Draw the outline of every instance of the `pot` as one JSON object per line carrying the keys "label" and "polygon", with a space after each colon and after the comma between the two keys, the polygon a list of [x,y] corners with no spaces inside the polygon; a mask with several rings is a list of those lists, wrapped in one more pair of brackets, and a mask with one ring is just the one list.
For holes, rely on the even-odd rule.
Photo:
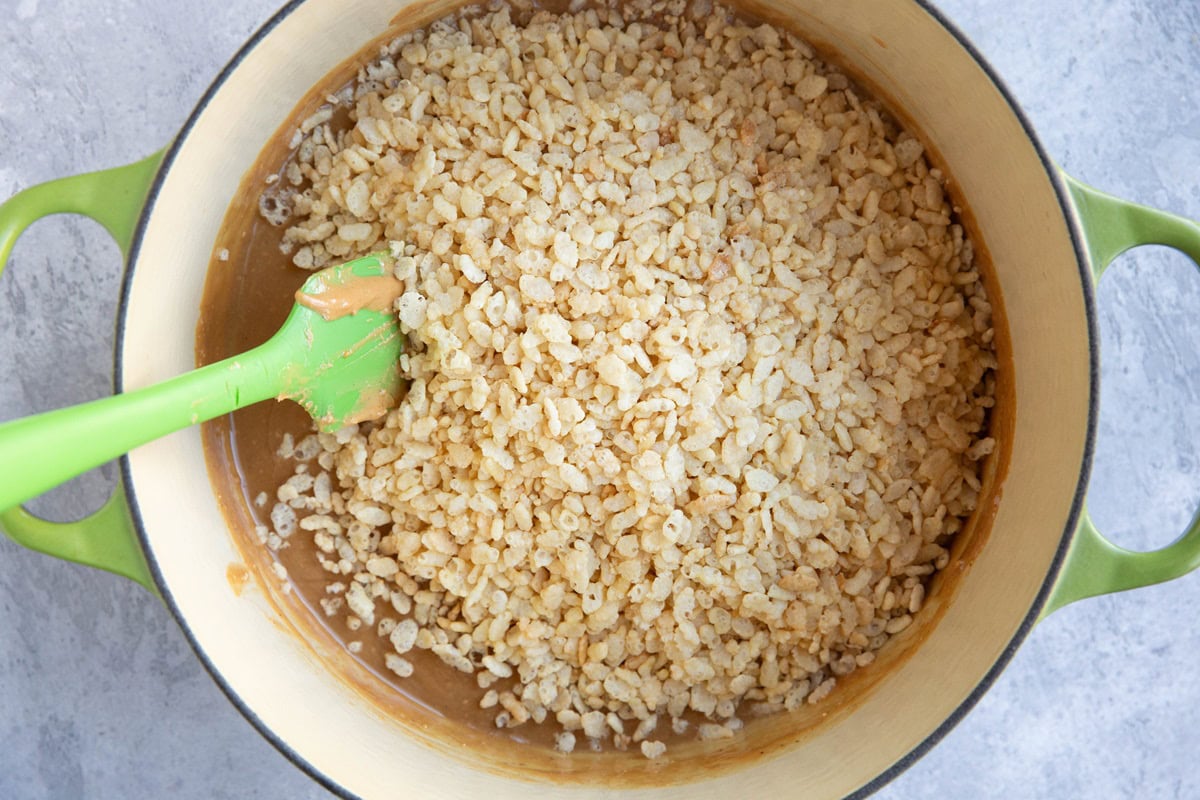
{"label": "pot", "polygon": [[[1099,368],[1092,282],[1123,249],[1150,242],[1174,246],[1200,261],[1200,232],[1192,223],[1098,193],[1057,171],[990,70],[936,12],[917,3],[897,3],[884,12],[863,0],[830,6],[799,1],[772,6],[747,4],[756,14],[787,17],[802,34],[835,50],[846,65],[904,113],[945,161],[992,257],[1010,326],[1015,397],[1009,468],[988,535],[937,619],[870,691],[791,745],[772,740],[767,756],[717,769],[675,773],[661,796],[769,794],[828,797],[870,792],[926,751],[981,697],[1036,621],[1074,600],[1178,577],[1200,564],[1200,529],[1193,523],[1177,543],[1153,553],[1132,553],[1108,544],[1086,517],[1082,504],[1095,437]],[[123,574],[161,595],[224,690],[261,731],[304,769],[343,792],[373,797],[394,792],[397,770],[413,793],[471,794],[486,790],[503,796],[531,790],[524,780],[417,741],[413,731],[387,717],[329,674],[262,593],[232,591],[227,570],[242,559],[226,528],[204,468],[199,435],[193,430],[141,448],[122,462],[123,488],[98,514],[68,527],[44,522],[17,508],[0,516],[9,535],[32,548]],[[220,218],[265,140],[309,87],[387,26],[406,4],[309,0],[286,7],[235,57],[166,152],[125,167],[32,187],[0,209],[0,258],[23,227],[44,214],[73,210],[96,218],[121,245],[127,264],[118,323],[116,388],[147,385],[192,367],[195,310]],[[295,61],[295,42],[304,42],[305,60]],[[582,797],[595,787],[568,781]]]}

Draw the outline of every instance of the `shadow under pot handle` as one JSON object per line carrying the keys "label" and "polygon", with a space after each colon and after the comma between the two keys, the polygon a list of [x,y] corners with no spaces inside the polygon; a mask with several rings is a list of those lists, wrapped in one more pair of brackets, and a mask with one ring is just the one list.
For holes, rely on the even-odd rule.
{"label": "shadow under pot handle", "polygon": [[[100,223],[116,241],[124,258],[128,257],[134,231],[150,187],[162,158],[161,152],[140,161],[121,167],[59,179],[27,188],[0,205],[0,273],[4,267],[17,239],[28,226],[42,217],[63,213],[82,214]],[[97,512],[77,522],[57,523],[40,519],[19,506],[0,511],[0,529],[17,543],[52,556],[106,570],[130,578],[153,592],[157,591],[136,535],[122,486],[118,485],[113,495]]]}
{"label": "shadow under pot handle", "polygon": [[[1071,602],[1093,596],[1146,586],[1178,578],[1200,567],[1200,509],[1195,513],[1183,534],[1169,546],[1149,552],[1135,552],[1115,545],[1098,531],[1085,509],[1057,580],[1041,614],[1042,618]],[[1095,190],[1064,174],[1062,178],[1068,190],[1087,245],[1094,281],[1098,281],[1116,257],[1135,246],[1151,244],[1167,246],[1183,252],[1200,266],[1200,225],[1175,215],[1122,200]]]}

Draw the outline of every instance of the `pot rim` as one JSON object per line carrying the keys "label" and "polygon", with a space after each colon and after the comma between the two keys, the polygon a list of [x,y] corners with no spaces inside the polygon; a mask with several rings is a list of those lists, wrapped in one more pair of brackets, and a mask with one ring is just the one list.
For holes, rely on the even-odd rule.
{"label": "pot rim", "polygon": [[[1038,620],[1058,576],[1080,520],[1094,456],[1098,416],[1099,384],[1098,326],[1091,266],[1085,238],[1065,183],[1012,91],[963,31],[928,0],[910,0],[956,40],[986,75],[1017,119],[1051,182],[1070,236],[1081,284],[1087,330],[1089,371],[1086,433],[1078,480],[1063,533],[1034,602],[996,660],[962,702],[910,751],[848,796],[847,800],[864,798],[880,790],[928,753],[969,713],[1000,676]],[[123,354],[134,267],[142,247],[143,237],[166,176],[201,114],[252,50],[307,0],[289,0],[253,33],[215,77],[165,151],[134,230],[121,283],[114,342],[114,393],[123,392]],[[160,569],[148,537],[134,488],[129,457],[123,454],[118,464],[134,529],[156,588],[202,665],[235,708],[278,751],[321,786],[342,798],[358,797],[316,767],[279,736],[226,681],[192,631]]]}

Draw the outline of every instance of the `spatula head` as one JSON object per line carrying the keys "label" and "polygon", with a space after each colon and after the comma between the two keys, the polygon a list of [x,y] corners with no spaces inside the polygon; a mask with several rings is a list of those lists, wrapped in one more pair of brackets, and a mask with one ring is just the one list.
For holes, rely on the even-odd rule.
{"label": "spatula head", "polygon": [[393,305],[403,286],[393,275],[393,259],[385,254],[375,254],[321,270],[308,278],[296,295],[298,301],[277,336],[286,338],[295,356],[283,379],[285,388],[279,397],[296,401],[311,415],[322,431],[333,432],[349,424],[380,418],[397,405],[404,387],[400,359],[406,343]]}

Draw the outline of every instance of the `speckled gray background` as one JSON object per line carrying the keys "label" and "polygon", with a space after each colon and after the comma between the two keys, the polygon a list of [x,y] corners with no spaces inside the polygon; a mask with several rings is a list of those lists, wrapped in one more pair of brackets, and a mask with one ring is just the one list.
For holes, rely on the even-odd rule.
{"label": "speckled gray background", "polygon": [[[0,536],[0,798],[322,798],[330,796],[279,754],[242,719],[203,670],[165,607],[129,582],[24,551]],[[883,798],[1200,798],[1200,574],[1174,583],[1070,606],[1039,626],[973,712],[921,761],[878,794]],[[1008,83],[1053,157],[1076,176],[1112,192],[1200,219],[1200,5],[1194,0],[940,0],[939,7],[970,37]],[[273,13],[280,0],[161,2],[153,0],[0,0],[0,199],[41,180],[132,161],[166,144],[214,76],[248,36]],[[1183,528],[1200,496],[1200,277],[1182,255],[1150,248],[1122,259],[1099,290],[1104,376],[1099,446],[1089,503],[1101,527],[1122,544],[1143,548],[1167,543]],[[21,239],[0,285],[0,420],[103,395],[110,387],[112,331],[121,266],[115,245],[91,222],[59,217],[38,223]],[[78,518],[105,498],[116,474],[111,465],[39,500],[33,508],[54,519]]]}

